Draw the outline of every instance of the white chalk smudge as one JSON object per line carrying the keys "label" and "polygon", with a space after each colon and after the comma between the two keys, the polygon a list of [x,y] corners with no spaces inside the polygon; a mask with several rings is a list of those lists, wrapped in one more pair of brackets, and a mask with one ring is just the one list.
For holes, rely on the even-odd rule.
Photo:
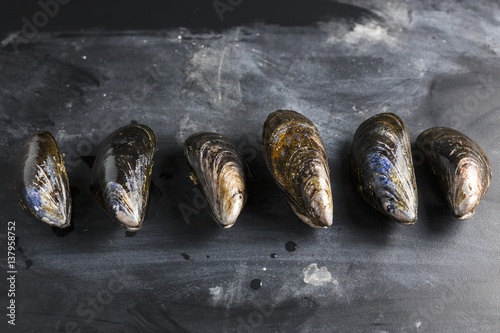
{"label": "white chalk smudge", "polygon": [[372,22],[365,25],[361,24],[356,24],[353,30],[345,36],[345,41],[350,44],[357,44],[361,42],[371,42],[378,43],[383,42],[387,44],[393,45],[395,42],[395,38],[389,35],[387,29],[380,26]]}
{"label": "white chalk smudge", "polygon": [[363,24],[355,24],[354,28],[350,31],[346,31],[346,28],[337,24],[339,23],[328,23],[323,25],[322,28],[329,33],[326,42],[328,44],[336,44],[343,42],[349,45],[361,45],[365,46],[382,43],[391,47],[395,46],[397,41],[396,37],[390,35],[387,28],[382,26],[375,22],[370,22]]}
{"label": "white chalk smudge", "polygon": [[58,131],[55,136],[57,142],[58,141],[65,141],[77,139],[83,138],[81,133],[73,134],[69,134],[65,131],[67,130],[58,130]]}
{"label": "white chalk smudge", "polygon": [[310,264],[310,265],[303,269],[304,278],[303,279],[305,283],[310,284],[316,286],[321,286],[330,283],[336,283],[337,281],[332,279],[332,275],[331,274],[326,267],[317,268],[319,266],[315,263]]}
{"label": "white chalk smudge", "polygon": [[210,293],[210,296],[212,296],[211,301],[213,305],[219,305],[220,303],[224,303],[224,298],[225,300],[226,296],[222,287],[223,286],[214,286],[216,287],[208,288],[208,292]]}
{"label": "white chalk smudge", "polygon": [[[8,133],[12,138],[17,139],[21,139],[26,140],[27,137],[29,137],[30,133],[26,127],[16,126],[9,126],[4,129],[4,133]],[[5,138],[6,136],[2,137]]]}
{"label": "white chalk smudge", "polygon": [[218,128],[212,124],[208,124],[201,119],[201,120],[195,118],[191,118],[187,112],[182,118],[179,123],[179,127],[178,132],[176,136],[176,141],[182,145],[189,136],[194,133],[201,131],[218,132]]}
{"label": "white chalk smudge", "polygon": [[211,295],[212,295],[214,299],[218,299],[222,293],[222,287],[220,286],[215,286],[217,287],[209,288],[210,294]]}
{"label": "white chalk smudge", "polygon": [[225,57],[226,53],[227,53],[228,47],[226,46],[223,50],[221,55],[220,57],[220,61],[218,69],[217,82],[218,94],[219,98],[219,102],[222,102],[221,80],[221,75]]}
{"label": "white chalk smudge", "polygon": [[19,38],[21,31],[14,33],[9,33],[6,38],[1,41],[0,43],[1,47],[4,47],[10,44],[11,43],[16,43],[16,39]]}
{"label": "white chalk smudge", "polygon": [[209,44],[210,47],[201,47],[197,49],[187,63],[186,72],[187,75],[181,93],[181,98],[191,103],[198,102],[197,108],[203,107],[209,102],[213,108],[210,112],[217,112],[228,113],[239,105],[242,101],[242,92],[240,80],[243,72],[246,68],[244,64],[251,58],[245,48],[238,43],[240,29],[238,28],[232,32],[221,36],[221,38],[214,41]]}

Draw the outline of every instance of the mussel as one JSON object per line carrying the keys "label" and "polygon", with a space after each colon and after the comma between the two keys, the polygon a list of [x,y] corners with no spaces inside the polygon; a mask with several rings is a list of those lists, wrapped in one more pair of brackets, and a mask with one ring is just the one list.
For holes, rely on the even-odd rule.
{"label": "mussel", "polygon": [[300,219],[311,227],[322,228],[331,227],[333,220],[333,203],[328,162],[325,150],[318,129],[308,118],[297,112],[289,110],[280,110],[270,113],[265,122],[262,136],[264,159],[275,181],[285,193],[289,203],[293,210]]}
{"label": "mussel", "polygon": [[53,136],[48,132],[41,132],[30,138],[23,146],[19,157],[16,170],[15,185],[20,201],[22,207],[30,211],[36,218],[49,225],[60,228],[70,227],[72,203],[69,183],[62,156],[59,152],[57,144]]}
{"label": "mussel", "polygon": [[211,210],[213,218],[221,227],[226,228],[233,226],[245,203],[248,195],[247,193],[248,187],[247,181],[248,167],[243,157],[234,145],[225,137],[217,133],[201,132],[192,135],[186,139],[184,146],[186,156],[192,172],[191,177],[194,183],[198,185],[205,197]]}
{"label": "mussel", "polygon": [[392,113],[380,113],[366,120],[358,128],[353,139],[351,155],[351,169],[355,186],[363,198],[371,205],[379,211],[405,225],[412,224],[417,220],[417,206],[418,200],[415,176],[412,159],[411,145],[407,128],[401,118]]}
{"label": "mussel", "polygon": [[492,169],[488,158],[480,146],[474,141],[467,136],[456,130],[450,128],[440,127],[436,127],[424,131],[417,137],[416,144],[417,149],[422,153],[427,163],[431,168],[433,173],[437,175],[440,185],[446,197],[454,216],[459,219],[469,219],[474,213],[476,208],[487,191],[492,177]]}
{"label": "mussel", "polygon": [[150,182],[156,147],[156,140],[154,132],[145,125],[138,124],[123,127],[110,134],[102,143],[93,166],[91,177],[91,191],[100,205],[111,218],[115,219],[131,232],[139,230],[142,225],[146,211],[148,199]]}

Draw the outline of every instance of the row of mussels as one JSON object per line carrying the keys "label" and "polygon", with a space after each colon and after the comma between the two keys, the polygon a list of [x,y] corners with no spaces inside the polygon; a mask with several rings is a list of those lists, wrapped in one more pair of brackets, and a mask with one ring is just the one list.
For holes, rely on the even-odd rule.
{"label": "row of mussels", "polygon": [[[314,124],[302,114],[288,110],[278,110],[268,116],[263,128],[262,141],[265,161],[274,179],[285,194],[292,209],[300,219],[312,227],[325,228],[331,226],[333,221],[333,203],[327,156],[318,130]],[[363,122],[356,131],[352,144],[351,165],[354,183],[363,198],[377,210],[403,224],[413,224],[417,219],[417,190],[409,134],[406,126],[396,114],[383,113],[374,116]],[[156,144],[155,133],[146,125],[128,125],[117,130],[107,137],[100,147],[91,175],[91,191],[103,209],[130,231],[140,230],[145,214]],[[462,133],[449,128],[437,127],[421,132],[416,141],[416,146],[437,176],[455,217],[459,219],[470,219],[489,186],[492,174],[490,163],[480,146]],[[192,171],[191,178],[200,188],[208,202],[214,218],[221,227],[228,228],[234,224],[247,199],[249,169],[242,155],[230,141],[221,134],[203,132],[191,135],[185,142],[185,154]],[[41,132],[32,137],[24,146],[17,166],[16,187],[22,206],[40,220],[52,226],[62,228],[69,227],[71,220],[71,198],[68,180],[63,160],[53,136],[47,132]]]}

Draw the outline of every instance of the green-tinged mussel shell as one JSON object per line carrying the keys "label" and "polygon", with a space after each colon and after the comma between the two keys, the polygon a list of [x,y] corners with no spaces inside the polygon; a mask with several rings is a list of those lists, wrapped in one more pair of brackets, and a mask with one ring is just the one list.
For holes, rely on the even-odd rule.
{"label": "green-tinged mussel shell", "polygon": [[199,187],[206,198],[214,219],[222,228],[229,228],[235,223],[247,199],[247,181],[248,167],[243,157],[233,144],[225,137],[216,133],[202,132],[191,135],[184,143],[185,154],[192,171],[191,178]]}
{"label": "green-tinged mussel shell", "polygon": [[418,199],[416,183],[412,159],[411,145],[407,128],[402,119],[392,113],[380,113],[366,120],[358,128],[353,139],[351,155],[351,167],[354,183],[358,191],[367,202],[379,211],[403,224],[413,224],[417,219],[417,209]]}
{"label": "green-tinged mussel shell", "polygon": [[154,132],[147,126],[138,124],[125,126],[117,130],[108,136],[101,145],[95,160],[91,177],[91,191],[97,201],[110,217],[116,220],[130,231],[136,231],[141,228],[146,211],[154,156],[156,149],[156,140]]}
{"label": "green-tinged mussel shell", "polygon": [[417,149],[422,153],[427,163],[438,178],[441,187],[446,197],[454,216],[459,219],[468,219],[473,215],[476,209],[489,187],[492,175],[492,171],[490,163],[482,148],[474,141],[465,135],[458,131],[450,128],[440,127],[436,127],[424,131],[417,137],[416,144]]}
{"label": "green-tinged mussel shell", "polygon": [[289,110],[279,110],[270,114],[265,121],[262,136],[264,159],[275,181],[285,193],[289,203],[294,211],[301,220],[312,227],[321,228],[331,227],[333,220],[333,201],[330,180],[330,175],[326,153],[318,129],[308,118],[299,113]]}
{"label": "green-tinged mussel shell", "polygon": [[54,137],[48,132],[41,132],[30,138],[23,146],[19,156],[16,170],[15,185],[22,207],[30,211],[36,218],[49,225],[54,227],[63,228],[70,226],[72,204],[69,183],[63,160]]}

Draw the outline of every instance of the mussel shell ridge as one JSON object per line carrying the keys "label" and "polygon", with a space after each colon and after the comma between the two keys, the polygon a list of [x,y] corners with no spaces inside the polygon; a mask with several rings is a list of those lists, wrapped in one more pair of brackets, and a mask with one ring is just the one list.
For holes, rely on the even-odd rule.
{"label": "mussel shell ridge", "polygon": [[206,198],[214,219],[221,227],[226,228],[233,226],[243,207],[247,199],[247,183],[248,167],[243,157],[234,145],[225,137],[217,133],[201,132],[192,135],[184,142],[185,153],[195,181]]}
{"label": "mussel shell ridge", "polygon": [[381,113],[366,120],[358,128],[353,139],[351,155],[351,167],[354,183],[358,191],[367,202],[379,211],[403,224],[413,224],[417,219],[417,208],[418,200],[416,182],[412,158],[410,139],[406,126],[400,117],[392,113]]}
{"label": "mussel shell ridge", "polygon": [[22,207],[29,210],[36,218],[49,225],[61,228],[65,228],[70,225],[72,204],[68,178],[66,172],[63,160],[54,137],[48,132],[42,132],[35,135],[28,140],[23,147],[20,153],[16,170],[15,185]]}
{"label": "mussel shell ridge", "polygon": [[313,227],[320,228],[331,227],[333,220],[333,201],[330,182],[330,173],[326,153],[318,129],[308,118],[297,112],[289,110],[279,110],[270,114],[265,121],[262,139],[263,145],[264,159],[275,181],[285,193],[289,203],[296,214],[307,224]]}
{"label": "mussel shell ridge", "polygon": [[437,127],[426,130],[417,137],[416,144],[417,149],[423,154],[426,161],[438,178],[441,187],[446,196],[449,205],[452,210],[455,217],[459,219],[468,219],[473,215],[479,203],[487,191],[489,187],[492,175],[491,165],[486,155],[480,146],[474,141],[460,132],[450,128],[441,127]]}
{"label": "mussel shell ridge", "polygon": [[130,231],[136,231],[141,228],[146,211],[154,156],[156,149],[156,140],[154,132],[147,126],[138,124],[125,126],[110,134],[102,143],[93,166],[91,178],[91,191],[100,205],[111,218],[115,219]]}

